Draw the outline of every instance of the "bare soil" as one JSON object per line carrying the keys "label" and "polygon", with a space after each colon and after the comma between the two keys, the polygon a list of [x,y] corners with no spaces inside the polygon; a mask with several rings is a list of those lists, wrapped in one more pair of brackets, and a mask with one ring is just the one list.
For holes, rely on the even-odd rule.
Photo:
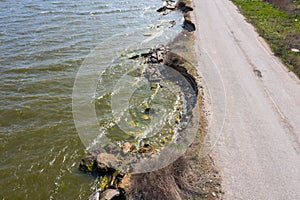
{"label": "bare soil", "polygon": [[[206,124],[203,124],[195,141],[187,151],[186,154],[181,157],[176,161],[167,167],[153,172],[142,174],[137,174],[126,177],[124,181],[127,185],[126,194],[126,199],[133,200],[170,200],[193,199],[197,200],[206,199],[210,200],[215,199],[222,199],[223,193],[221,187],[221,177],[210,154],[205,157],[200,157],[200,155],[194,152],[199,152],[199,148],[202,142],[203,134],[207,133],[205,129]],[[203,117],[201,121],[205,120]]]}

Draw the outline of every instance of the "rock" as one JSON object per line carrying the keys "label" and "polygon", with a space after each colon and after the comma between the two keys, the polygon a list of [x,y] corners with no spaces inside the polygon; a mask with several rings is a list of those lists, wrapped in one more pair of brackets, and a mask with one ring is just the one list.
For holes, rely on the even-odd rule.
{"label": "rock", "polygon": [[298,53],[300,52],[300,50],[298,49],[296,49],[294,48],[290,50],[293,52]]}
{"label": "rock", "polygon": [[168,0],[166,1],[165,1],[163,5],[164,5],[164,6],[158,9],[157,12],[163,13],[163,15],[165,15],[169,14],[169,13],[177,8],[177,6],[176,2]]}
{"label": "rock", "polygon": [[100,178],[99,183],[99,188],[102,192],[103,191],[109,187],[111,177],[108,173],[107,175],[104,175],[104,176]]}
{"label": "rock", "polygon": [[148,102],[145,102],[144,105],[145,109],[150,109],[151,108]]}
{"label": "rock", "polygon": [[183,13],[187,13],[188,12],[193,11],[193,8],[188,6],[185,7],[185,8],[181,10]]}
{"label": "rock", "polygon": [[188,6],[187,7],[185,2],[179,2],[178,5],[178,9],[184,13],[186,13],[190,11],[193,11],[193,8],[192,8]]}
{"label": "rock", "polygon": [[147,116],[148,115],[150,114],[150,108],[146,108],[144,112]]}
{"label": "rock", "polygon": [[118,188],[130,188],[131,184],[131,174],[125,174],[122,179],[121,178],[119,185],[118,183]]}
{"label": "rock", "polygon": [[167,6],[164,6],[160,8],[156,11],[162,13],[164,15],[170,14],[169,13],[173,10],[167,8]]}
{"label": "rock", "polygon": [[175,10],[176,8],[176,3],[174,2],[169,2],[166,7],[167,9],[171,10]]}
{"label": "rock", "polygon": [[120,196],[120,192],[118,190],[114,189],[109,189],[105,191],[104,191],[100,198],[100,200],[110,200],[114,198],[115,197],[116,197]]}
{"label": "rock", "polygon": [[130,55],[129,54],[128,59],[134,59],[135,60],[139,58],[139,55],[135,54],[137,55]]}
{"label": "rock", "polygon": [[143,53],[142,52],[141,57],[144,57],[145,58],[150,56],[150,53],[148,51],[147,53]]}
{"label": "rock", "polygon": [[125,142],[123,145],[122,149],[124,154],[126,154],[132,151],[134,147],[135,146],[128,142]]}
{"label": "rock", "polygon": [[179,4],[177,6],[179,10],[184,9],[182,8],[186,7],[186,3],[181,1],[177,3]]}
{"label": "rock", "polygon": [[164,6],[160,8],[156,11],[161,13],[164,12],[165,12],[166,8],[167,10],[166,6]]}
{"label": "rock", "polygon": [[150,51],[148,55],[149,55],[147,59],[146,60],[147,63],[162,63],[167,52],[166,48],[164,46],[160,46],[162,47],[159,47]]}
{"label": "rock", "polygon": [[215,197],[217,196],[215,192],[212,192],[212,196]]}
{"label": "rock", "polygon": [[105,190],[102,194],[101,193],[100,200],[110,200],[114,198],[114,197],[118,197],[120,194],[120,192],[118,190],[114,189],[109,189]]}
{"label": "rock", "polygon": [[100,189],[96,191],[89,196],[88,200],[125,200],[125,196],[124,193],[125,193],[123,189],[107,189],[102,192],[101,191]]}
{"label": "rock", "polygon": [[157,50],[161,51],[166,52],[167,50],[165,46],[162,45],[158,47]]}
{"label": "rock", "polygon": [[88,199],[89,200],[99,200],[100,198],[101,190],[98,190],[96,191],[89,196]]}
{"label": "rock", "polygon": [[125,175],[125,174],[122,173],[116,170],[111,176],[110,187],[113,188],[119,188],[119,184],[120,184]]}
{"label": "rock", "polygon": [[151,86],[150,90],[151,89],[153,91],[157,90],[160,86],[158,83],[152,83]]}
{"label": "rock", "polygon": [[96,157],[92,155],[87,155],[86,157],[82,159],[79,165],[79,170],[80,170],[84,172],[89,173],[96,172],[97,170]]}
{"label": "rock", "polygon": [[118,160],[117,159],[113,154],[104,153],[100,153],[97,157],[97,168],[100,173],[110,173],[115,171],[115,169],[111,167],[113,163],[114,163]]}
{"label": "rock", "polygon": [[183,24],[183,28],[189,31],[190,32],[192,32],[196,30],[196,28],[194,24],[195,23],[193,23],[190,21],[186,19],[185,20]]}
{"label": "rock", "polygon": [[147,36],[152,36],[152,33],[145,33],[142,35]]}
{"label": "rock", "polygon": [[102,194],[101,193],[100,200],[125,200],[125,198],[124,191],[121,189],[109,189],[105,190]]}
{"label": "rock", "polygon": [[162,62],[164,58],[165,52],[161,51],[158,51],[157,54],[157,60],[158,62]]}
{"label": "rock", "polygon": [[138,149],[138,153],[149,153],[154,151],[155,149],[149,144],[145,144],[140,148]]}
{"label": "rock", "polygon": [[170,25],[169,28],[171,28],[175,26],[176,25],[176,21],[175,20],[171,20],[169,21]]}
{"label": "rock", "polygon": [[141,118],[147,120],[151,119],[150,118],[147,114],[143,115],[142,114]]}

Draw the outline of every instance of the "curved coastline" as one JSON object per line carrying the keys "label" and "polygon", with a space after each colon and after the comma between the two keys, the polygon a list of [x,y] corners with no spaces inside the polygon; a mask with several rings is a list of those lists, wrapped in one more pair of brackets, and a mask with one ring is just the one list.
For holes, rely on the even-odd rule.
{"label": "curved coastline", "polygon": [[[192,197],[198,199],[206,198],[210,196],[214,197],[216,185],[218,188],[217,193],[221,195],[220,180],[217,169],[213,166],[211,158],[199,158],[194,156],[193,153],[197,147],[203,142],[206,131],[206,120],[202,109],[201,114],[201,127],[198,132],[196,139],[186,153],[173,163],[166,167],[153,172],[138,174],[126,174],[109,167],[107,163],[103,162],[103,152],[97,156],[89,155],[83,159],[80,164],[80,170],[84,172],[93,173],[97,176],[100,175],[108,179],[103,178],[100,187],[88,199],[179,199]],[[178,2],[166,1],[163,7],[156,10],[164,15],[178,9],[182,14],[184,18],[183,24],[181,25],[183,29],[174,40],[166,44],[170,51],[165,52],[162,61],[165,65],[174,69],[184,76],[192,86],[198,97],[196,101],[202,108],[203,92],[199,77],[192,63],[182,58],[180,54],[193,59],[192,47],[193,39],[193,32],[196,28],[191,19],[190,12],[192,11],[191,2],[187,2],[183,0],[179,0]],[[196,179],[202,178],[206,182],[210,182],[210,184],[202,185],[197,186],[189,183],[188,178],[191,176]],[[136,59],[141,56],[148,57],[143,54],[141,55],[133,55],[128,59]],[[126,147],[127,151],[131,151],[132,147],[129,143]],[[200,174],[196,172],[198,170],[205,171]],[[205,173],[209,171],[209,175]],[[198,95],[199,91],[202,94]],[[206,187],[206,191],[203,191]]]}

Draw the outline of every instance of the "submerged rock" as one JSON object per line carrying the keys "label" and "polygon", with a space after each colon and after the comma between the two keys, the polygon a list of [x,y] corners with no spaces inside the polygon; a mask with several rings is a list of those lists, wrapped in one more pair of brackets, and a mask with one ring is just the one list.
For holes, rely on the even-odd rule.
{"label": "submerged rock", "polygon": [[79,170],[84,171],[82,172],[89,173],[96,172],[97,170],[97,164],[95,160],[96,159],[95,156],[91,155],[87,155],[86,157],[82,159],[79,165]]}
{"label": "submerged rock", "polygon": [[152,145],[145,143],[147,144],[145,144],[141,147],[138,149],[138,153],[144,154],[145,153],[150,153],[155,151],[155,148],[151,146]]}
{"label": "submerged rock", "polygon": [[142,115],[141,118],[145,120],[149,120],[150,118],[148,114],[144,114],[146,115]]}
{"label": "submerged rock", "polygon": [[156,11],[159,12],[165,12],[166,8],[166,6],[164,6],[160,8]]}
{"label": "submerged rock", "polygon": [[176,21],[174,20],[170,20],[169,23],[170,23],[169,28],[171,28],[175,26],[176,25]]}
{"label": "submerged rock", "polygon": [[145,55],[147,56],[146,63],[162,63],[168,51],[167,51],[166,47],[162,46],[160,47],[159,47],[155,49],[150,50],[149,54]]}
{"label": "submerged rock", "polygon": [[123,145],[122,149],[124,154],[126,154],[132,151],[134,147],[134,145],[128,142],[125,142]]}
{"label": "submerged rock", "polygon": [[146,108],[144,112],[145,114],[149,115],[150,113],[150,108]]}
{"label": "submerged rock", "polygon": [[124,176],[125,175],[116,170],[114,173],[108,173],[99,177],[99,184],[98,188],[102,191],[105,191],[107,189],[115,189],[119,188],[119,184]]}

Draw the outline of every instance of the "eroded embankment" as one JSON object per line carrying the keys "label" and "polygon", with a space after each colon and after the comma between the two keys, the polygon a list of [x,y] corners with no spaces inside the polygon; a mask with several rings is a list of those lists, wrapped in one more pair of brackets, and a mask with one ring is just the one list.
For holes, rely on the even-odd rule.
{"label": "eroded embankment", "polygon": [[[137,200],[170,199],[217,199],[221,198],[222,192],[220,183],[221,179],[210,155],[204,156],[199,151],[201,145],[207,133],[207,123],[203,109],[203,98],[200,94],[203,92],[199,75],[191,62],[183,58],[180,54],[189,59],[193,60],[194,56],[193,51],[193,36],[192,32],[196,29],[195,25],[190,21],[189,12],[194,10],[183,1],[176,2],[166,1],[163,7],[157,10],[163,14],[167,14],[174,10],[180,10],[183,14],[185,19],[182,25],[184,29],[175,39],[172,43],[167,44],[167,48],[163,46],[152,49],[145,53],[133,55],[128,59],[144,59],[146,63],[153,65],[154,67],[158,64],[163,64],[178,71],[190,84],[193,91],[185,91],[195,96],[186,94],[187,100],[189,106],[188,110],[192,110],[196,103],[200,108],[200,127],[194,140],[184,155],[171,164],[161,169],[152,172],[137,174],[123,173],[110,167],[109,162],[115,158],[111,155],[105,153],[101,153],[97,155],[90,155],[83,159],[80,165],[80,169],[85,172],[92,173],[101,178],[99,189],[89,197],[92,199],[133,199]],[[147,145],[137,150],[144,154],[153,153],[153,146]],[[122,149],[123,153],[132,152],[135,147],[129,143],[124,143]],[[183,51],[185,53],[177,53]]]}
{"label": "eroded embankment", "polygon": [[[177,66],[184,66],[184,69],[188,71],[189,76],[193,76],[198,84],[199,93],[197,103],[199,104],[201,112],[200,123],[200,127],[194,141],[191,146],[187,149],[186,153],[173,163],[162,169],[156,171],[143,174],[136,174],[132,175],[128,174],[124,179],[122,185],[124,185],[126,189],[126,197],[129,199],[206,199],[222,199],[221,177],[220,176],[217,168],[214,163],[212,156],[208,154],[203,157],[202,153],[199,152],[200,146],[202,145],[207,134],[207,124],[206,115],[203,106],[203,90],[200,78],[196,70],[191,63],[195,63],[195,56],[193,50],[193,46],[194,38],[193,33],[183,30],[175,39],[171,44],[168,44],[172,52],[178,52],[190,61],[184,60],[179,60]],[[189,14],[185,14],[187,19],[190,19]]]}

